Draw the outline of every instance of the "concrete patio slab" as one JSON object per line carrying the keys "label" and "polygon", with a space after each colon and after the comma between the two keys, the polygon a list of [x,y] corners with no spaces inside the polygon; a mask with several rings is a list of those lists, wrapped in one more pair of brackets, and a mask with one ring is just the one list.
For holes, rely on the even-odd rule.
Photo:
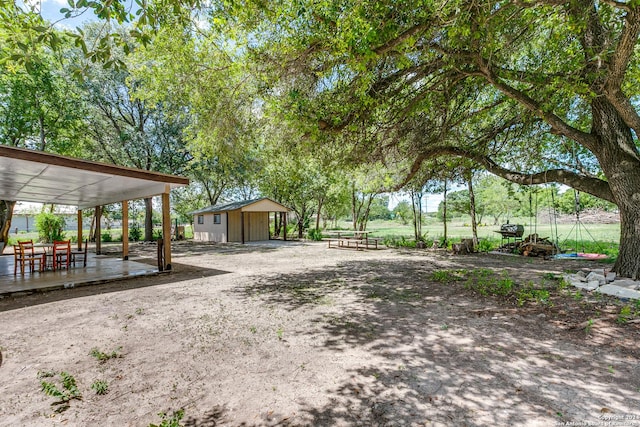
{"label": "concrete patio slab", "polygon": [[0,256],[0,297],[63,289],[102,283],[135,277],[159,274],[158,268],[152,265],[132,260],[123,261],[122,259],[100,255],[89,255],[86,267],[79,266],[68,270],[49,271],[20,274],[19,269],[17,275],[13,275],[13,255]]}

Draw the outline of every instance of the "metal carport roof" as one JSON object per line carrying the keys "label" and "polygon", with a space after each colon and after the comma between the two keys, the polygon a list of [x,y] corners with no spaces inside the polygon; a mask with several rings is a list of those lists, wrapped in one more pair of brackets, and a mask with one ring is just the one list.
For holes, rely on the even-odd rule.
{"label": "metal carport roof", "polygon": [[188,185],[189,180],[183,177],[100,163],[59,155],[0,145],[0,200],[9,200],[46,203],[76,206],[81,209],[104,205],[123,201],[149,197],[169,192],[173,188]]}

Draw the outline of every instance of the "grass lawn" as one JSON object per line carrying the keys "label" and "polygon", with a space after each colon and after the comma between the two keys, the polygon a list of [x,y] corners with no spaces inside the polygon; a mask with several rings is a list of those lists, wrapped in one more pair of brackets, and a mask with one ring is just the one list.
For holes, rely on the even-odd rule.
{"label": "grass lawn", "polygon": [[[619,239],[620,224],[583,224],[568,223],[557,225],[558,233],[558,239],[561,243],[566,239],[590,240],[617,243]],[[412,237],[414,233],[412,224],[404,225],[398,221],[387,221],[377,220],[368,222],[367,230],[380,237],[389,236],[404,236],[408,238]],[[516,218],[509,221],[513,224],[522,224],[524,228],[524,236],[537,232],[542,237],[556,238],[550,224],[529,224],[528,219]],[[472,233],[470,223],[462,219],[455,219],[448,223],[448,238],[456,238],[471,237]],[[423,224],[423,233],[427,233],[428,238],[438,238],[444,235],[443,223],[430,220]],[[485,224],[478,227],[478,237],[483,238],[501,238],[498,232],[501,226]],[[338,224],[341,228],[348,229],[351,224],[345,221]]]}
{"label": "grass lawn", "polygon": [[[582,223],[578,224],[574,223],[557,223],[557,243],[563,251],[591,252],[604,253],[615,256],[619,242],[620,230],[620,224],[592,224]],[[375,220],[368,223],[367,230],[377,237],[383,238],[388,237],[413,239],[414,233],[412,224],[403,225],[400,221]],[[548,223],[529,224],[529,218],[511,218],[510,223],[524,225],[524,236],[536,233],[542,238],[556,239],[555,227]],[[457,240],[472,237],[472,232],[469,219],[464,218],[456,218],[447,224],[447,236],[449,240]],[[422,229],[427,239],[438,240],[444,236],[443,223],[431,218],[425,218]],[[484,224],[478,227],[478,238],[491,241],[497,247],[500,243],[500,234],[495,232],[500,230],[500,225]],[[352,226],[350,222],[343,221],[338,224],[341,229],[348,229]]]}

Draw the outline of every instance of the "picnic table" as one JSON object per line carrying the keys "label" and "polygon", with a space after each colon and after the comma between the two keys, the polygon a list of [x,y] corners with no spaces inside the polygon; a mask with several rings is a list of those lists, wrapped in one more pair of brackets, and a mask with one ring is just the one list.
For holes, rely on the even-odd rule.
{"label": "picnic table", "polygon": [[334,237],[329,237],[328,242],[328,248],[343,248],[368,249],[373,248],[378,249],[378,242],[382,239],[369,237],[370,232],[363,231],[347,232],[340,231],[334,234]]}

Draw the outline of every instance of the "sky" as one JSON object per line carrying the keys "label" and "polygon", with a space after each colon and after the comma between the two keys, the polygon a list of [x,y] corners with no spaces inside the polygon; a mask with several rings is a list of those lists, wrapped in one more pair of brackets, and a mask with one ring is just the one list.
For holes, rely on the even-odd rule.
{"label": "sky", "polygon": [[31,0],[25,0],[24,3],[34,5],[36,10],[40,10],[41,16],[48,21],[55,24],[56,27],[60,29],[68,29],[72,30],[82,25],[83,23],[97,19],[91,10],[87,10],[79,16],[72,18],[64,18],[64,15],[60,13],[60,9],[70,7],[66,0],[41,0],[37,1]]}
{"label": "sky", "polygon": [[[423,209],[426,209],[425,212],[437,212],[439,204],[444,198],[443,194],[427,194],[423,200]],[[410,203],[410,197],[406,195],[399,193],[390,193],[389,196],[389,202],[388,206],[391,211],[402,201],[406,201]]]}

